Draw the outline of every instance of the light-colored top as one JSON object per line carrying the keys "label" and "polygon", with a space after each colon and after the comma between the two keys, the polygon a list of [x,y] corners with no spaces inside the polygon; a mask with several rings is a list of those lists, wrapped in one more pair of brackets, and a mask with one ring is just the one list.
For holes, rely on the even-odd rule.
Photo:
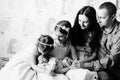
{"label": "light-colored top", "polygon": [[108,31],[104,30],[103,31],[103,36],[101,42],[102,47],[100,48],[99,57],[101,60],[100,59],[100,64],[101,64],[103,68],[105,68],[112,67],[110,69],[112,73],[113,74],[119,78],[120,78],[120,21],[119,23],[116,19],[111,30]]}
{"label": "light-colored top", "polygon": [[55,40],[54,49],[52,52],[53,56],[54,56],[58,59],[62,60],[67,56],[69,55],[71,48],[70,50],[70,45],[66,44],[65,46],[59,46],[58,43],[57,44]]}

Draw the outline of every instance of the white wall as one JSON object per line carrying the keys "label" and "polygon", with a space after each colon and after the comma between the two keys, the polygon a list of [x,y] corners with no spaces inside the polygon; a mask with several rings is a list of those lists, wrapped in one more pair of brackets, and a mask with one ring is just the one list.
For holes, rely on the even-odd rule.
{"label": "white wall", "polygon": [[[97,5],[101,3],[106,0],[0,0],[0,56],[3,57],[7,57],[11,58],[14,54],[24,49],[31,43],[35,41],[38,36],[42,33],[46,33],[53,34],[53,29],[55,25],[59,20],[66,19],[70,21],[73,26],[74,19],[77,12],[81,7],[88,4],[93,6],[96,8],[99,6]],[[108,0],[115,3],[116,0]]]}

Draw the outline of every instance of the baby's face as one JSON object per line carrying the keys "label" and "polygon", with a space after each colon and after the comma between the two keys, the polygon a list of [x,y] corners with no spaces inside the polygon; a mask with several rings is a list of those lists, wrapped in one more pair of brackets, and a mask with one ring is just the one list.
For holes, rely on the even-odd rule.
{"label": "baby's face", "polygon": [[42,56],[40,56],[38,60],[40,64],[41,63],[46,63],[48,61]]}

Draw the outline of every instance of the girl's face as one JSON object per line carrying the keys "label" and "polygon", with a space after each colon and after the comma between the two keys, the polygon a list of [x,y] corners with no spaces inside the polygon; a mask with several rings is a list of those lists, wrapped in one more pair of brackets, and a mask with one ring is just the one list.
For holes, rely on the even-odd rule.
{"label": "girl's face", "polygon": [[55,30],[55,37],[58,41],[62,43],[63,42],[66,40],[66,36],[68,35],[63,34],[57,30]]}
{"label": "girl's face", "polygon": [[90,24],[88,17],[84,15],[79,14],[81,15],[77,16],[79,17],[78,20],[80,22],[78,22],[82,30],[83,29],[87,29],[89,26],[89,22]]}

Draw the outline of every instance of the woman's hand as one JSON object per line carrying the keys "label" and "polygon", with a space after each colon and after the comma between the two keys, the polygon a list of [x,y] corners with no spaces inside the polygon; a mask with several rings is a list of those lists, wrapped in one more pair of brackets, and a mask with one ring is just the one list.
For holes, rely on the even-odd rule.
{"label": "woman's hand", "polygon": [[76,60],[75,59],[70,67],[72,69],[76,69],[80,68],[80,61]]}

